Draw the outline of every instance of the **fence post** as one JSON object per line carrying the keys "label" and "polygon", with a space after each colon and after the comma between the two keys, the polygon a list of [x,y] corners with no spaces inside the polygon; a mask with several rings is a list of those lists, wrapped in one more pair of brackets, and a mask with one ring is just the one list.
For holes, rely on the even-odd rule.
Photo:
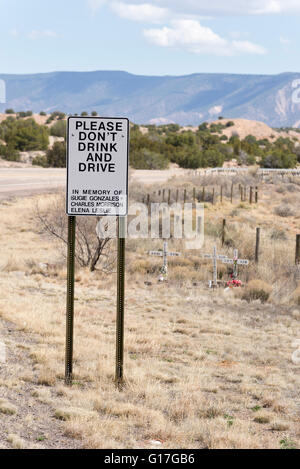
{"label": "fence post", "polygon": [[195,204],[196,198],[196,189],[194,186],[193,191],[193,201]]}
{"label": "fence post", "polygon": [[249,201],[251,205],[253,202],[253,188],[251,185],[250,190]]}
{"label": "fence post", "polygon": [[184,191],[184,205],[186,202],[187,192],[185,188]]}
{"label": "fence post", "polygon": [[295,263],[296,265],[300,264],[300,234],[297,234],[296,237],[296,248],[295,259]]}
{"label": "fence post", "polygon": [[164,203],[165,199],[165,189],[163,189],[162,194],[162,200]]}
{"label": "fence post", "polygon": [[258,203],[258,188],[256,185],[255,192],[255,203]]}
{"label": "fence post", "polygon": [[168,205],[170,205],[171,195],[171,189],[169,189],[168,194]]}
{"label": "fence post", "polygon": [[212,203],[214,206],[215,198],[215,188],[213,188],[212,199]]}
{"label": "fence post", "polygon": [[259,256],[260,240],[260,227],[256,228],[256,238],[255,255],[255,263],[258,264],[259,260]]}
{"label": "fence post", "polygon": [[226,223],[226,219],[223,219],[222,230],[222,247],[224,246],[225,240],[225,235]]}
{"label": "fence post", "polygon": [[220,202],[223,203],[223,186],[221,186],[220,191]]}
{"label": "fence post", "polygon": [[232,183],[231,190],[231,205],[233,202],[233,190],[234,186]]}
{"label": "fence post", "polygon": [[202,196],[202,201],[204,204],[205,200],[205,188],[203,185]]}

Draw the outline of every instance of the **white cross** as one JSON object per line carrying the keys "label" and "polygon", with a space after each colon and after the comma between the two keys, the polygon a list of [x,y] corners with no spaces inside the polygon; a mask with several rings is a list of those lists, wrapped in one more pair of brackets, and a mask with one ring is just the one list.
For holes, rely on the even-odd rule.
{"label": "white cross", "polygon": [[228,264],[232,264],[234,265],[234,269],[233,276],[235,279],[238,277],[238,265],[245,265],[245,266],[249,265],[249,260],[245,259],[239,259],[238,256],[238,251],[236,248],[234,251],[234,255],[233,259],[229,259],[227,258],[223,260],[223,263]]}
{"label": "white cross", "polygon": [[209,259],[213,259],[213,284],[216,288],[217,284],[217,260],[221,260],[223,261],[225,260],[227,256],[223,255],[217,255],[217,249],[215,245],[213,249],[213,254],[206,254],[205,253],[204,258]]}
{"label": "white cross", "polygon": [[178,257],[182,254],[178,252],[168,252],[168,243],[166,242],[164,242],[163,249],[163,251],[149,251],[148,254],[152,256],[156,256],[163,257],[163,266],[161,270],[161,272],[164,277],[164,279],[167,277],[168,273],[168,260],[167,262],[168,257]]}

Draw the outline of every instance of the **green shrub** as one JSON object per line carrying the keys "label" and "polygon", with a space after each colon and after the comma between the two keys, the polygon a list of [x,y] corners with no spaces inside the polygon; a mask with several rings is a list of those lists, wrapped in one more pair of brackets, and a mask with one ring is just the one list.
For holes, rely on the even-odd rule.
{"label": "green shrub", "polygon": [[266,168],[283,169],[291,169],[296,167],[297,165],[297,155],[293,153],[287,153],[286,151],[276,150],[269,154],[262,157],[260,164],[261,166]]}
{"label": "green shrub", "polygon": [[66,146],[65,142],[56,142],[51,149],[48,150],[46,156],[47,161],[47,165],[50,167],[59,168],[65,168],[66,166]]}
{"label": "green shrub", "polygon": [[17,113],[17,115],[19,118],[23,118],[30,117],[34,114],[33,113],[32,111],[21,111]]}
{"label": "green shrub", "polygon": [[208,124],[209,123],[205,122],[203,123],[198,126],[198,130],[201,131],[206,131],[208,128]]}
{"label": "green shrub", "polygon": [[6,145],[0,145],[0,157],[8,161],[12,161],[19,162],[20,160],[20,153],[15,148],[10,145],[4,146]]}
{"label": "green shrub", "polygon": [[153,151],[149,150],[145,148],[138,152],[134,152],[134,153],[130,155],[130,163],[133,168],[138,169],[166,169],[169,165],[169,160],[162,155]]}
{"label": "green shrub", "polygon": [[222,167],[225,159],[224,155],[219,151],[211,148],[212,149],[205,150],[203,153],[203,166],[214,167]]}
{"label": "green shrub", "polygon": [[9,117],[0,124],[0,138],[4,140],[9,147],[19,151],[23,151],[46,150],[49,144],[49,137],[48,130],[46,127],[38,125],[33,119],[21,120],[17,120],[13,117]]}
{"label": "green shrub", "polygon": [[39,155],[35,157],[32,162],[32,165],[36,166],[40,166],[45,168],[49,166],[48,164],[47,157],[44,155]]}
{"label": "green shrub", "polygon": [[50,132],[51,136],[62,137],[66,138],[66,131],[67,125],[65,120],[59,120],[53,124],[50,129]]}

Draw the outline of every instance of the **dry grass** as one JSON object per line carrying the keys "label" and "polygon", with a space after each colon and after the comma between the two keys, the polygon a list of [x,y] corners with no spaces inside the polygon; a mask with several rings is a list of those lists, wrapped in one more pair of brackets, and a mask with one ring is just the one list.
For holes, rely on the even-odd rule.
{"label": "dry grass", "polygon": [[[259,207],[242,206],[231,216],[233,208],[229,203],[207,207],[207,233],[202,252],[186,252],[181,241],[172,241],[171,247],[182,251],[183,256],[170,261],[170,278],[168,284],[156,284],[160,261],[144,257],[148,249],[161,248],[161,241],[128,240],[127,261],[125,367],[126,385],[120,393],[114,384],[115,324],[115,305],[116,279],[114,274],[106,276],[100,272],[91,273],[84,269],[78,269],[76,275],[74,371],[74,384],[71,389],[64,386],[64,353],[66,273],[57,244],[40,233],[32,212],[37,198],[13,202],[8,206],[0,205],[1,223],[0,241],[6,245],[0,257],[1,273],[0,323],[5,329],[12,323],[20,342],[17,348],[14,337],[7,341],[9,375],[0,380],[0,391],[5,407],[12,401],[16,414],[0,414],[1,425],[5,431],[0,434],[0,445],[11,447],[34,447],[41,433],[41,422],[49,422],[47,438],[39,444],[43,447],[67,447],[71,442],[87,448],[152,448],[155,440],[161,442],[160,448],[275,448],[300,446],[299,417],[299,366],[292,363],[293,341],[300,337],[298,295],[294,292],[299,285],[293,265],[294,253],[294,235],[299,227],[297,218],[282,219],[273,217],[270,202],[275,206],[282,196],[272,185],[265,188],[263,199]],[[211,264],[201,258],[201,253],[210,251],[215,242],[225,254],[232,255],[233,245],[220,246],[219,229],[223,216],[228,220],[227,240],[231,239],[242,257],[251,259],[250,267],[240,271],[245,282],[255,279],[273,286],[269,301],[263,305],[258,299],[250,303],[234,296],[234,291],[208,291],[206,282],[211,276]],[[264,234],[261,247],[261,264],[253,265],[253,241],[257,224],[263,227]],[[281,228],[286,233],[288,241],[272,240],[271,231]],[[18,401],[20,393],[38,414],[24,416],[26,406]],[[39,198],[39,204],[51,206],[52,196]],[[31,433],[25,433],[24,425],[33,425],[37,428]],[[41,263],[56,267],[46,271],[38,267]],[[13,349],[19,358],[10,362]],[[227,272],[223,265],[220,271],[225,279]],[[62,429],[64,435],[57,438],[58,427]],[[288,281],[291,285],[283,290]]]}
{"label": "dry grass", "polygon": [[272,291],[272,286],[261,280],[253,279],[248,283],[246,288],[242,296],[242,298],[249,302],[257,300],[260,300],[262,304],[263,303],[267,302],[269,298]]}
{"label": "dry grass", "polygon": [[0,412],[1,414],[12,415],[16,413],[17,412],[17,408],[9,402],[5,400],[1,399],[0,400]]}

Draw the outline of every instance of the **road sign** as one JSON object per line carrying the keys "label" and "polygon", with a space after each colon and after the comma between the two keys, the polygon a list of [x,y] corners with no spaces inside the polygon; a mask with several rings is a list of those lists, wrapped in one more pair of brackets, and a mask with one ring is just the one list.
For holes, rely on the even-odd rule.
{"label": "road sign", "polygon": [[168,252],[168,243],[164,241],[163,251],[149,251],[148,254],[152,256],[164,257],[163,258],[163,265],[161,269],[161,275],[160,279],[163,281],[167,279],[168,273],[168,265],[167,258],[170,257],[177,257],[181,256],[181,253],[177,252]]}
{"label": "road sign", "polygon": [[67,156],[67,214],[73,216],[126,216],[128,211],[128,171],[129,149],[129,120],[125,118],[79,117],[69,117],[68,122],[67,143],[68,147]]}
{"label": "road sign", "polygon": [[213,249],[213,254],[204,254],[203,258],[204,257],[206,259],[212,259],[213,261],[213,280],[212,285],[216,287],[217,285],[217,260],[222,260],[223,262],[226,260],[226,256],[224,255],[217,255],[217,249],[215,245]]}
{"label": "road sign", "polygon": [[65,373],[65,384],[72,385],[73,359],[74,300],[75,245],[76,241],[76,215],[97,216],[118,216],[118,277],[117,292],[116,371],[116,384],[121,389],[123,381],[124,329],[125,273],[125,217],[128,211],[128,170],[129,148],[129,120],[124,118],[76,117],[69,117],[67,136],[68,141],[67,152],[67,183],[66,212],[68,216],[68,264],[67,287],[66,340]]}

